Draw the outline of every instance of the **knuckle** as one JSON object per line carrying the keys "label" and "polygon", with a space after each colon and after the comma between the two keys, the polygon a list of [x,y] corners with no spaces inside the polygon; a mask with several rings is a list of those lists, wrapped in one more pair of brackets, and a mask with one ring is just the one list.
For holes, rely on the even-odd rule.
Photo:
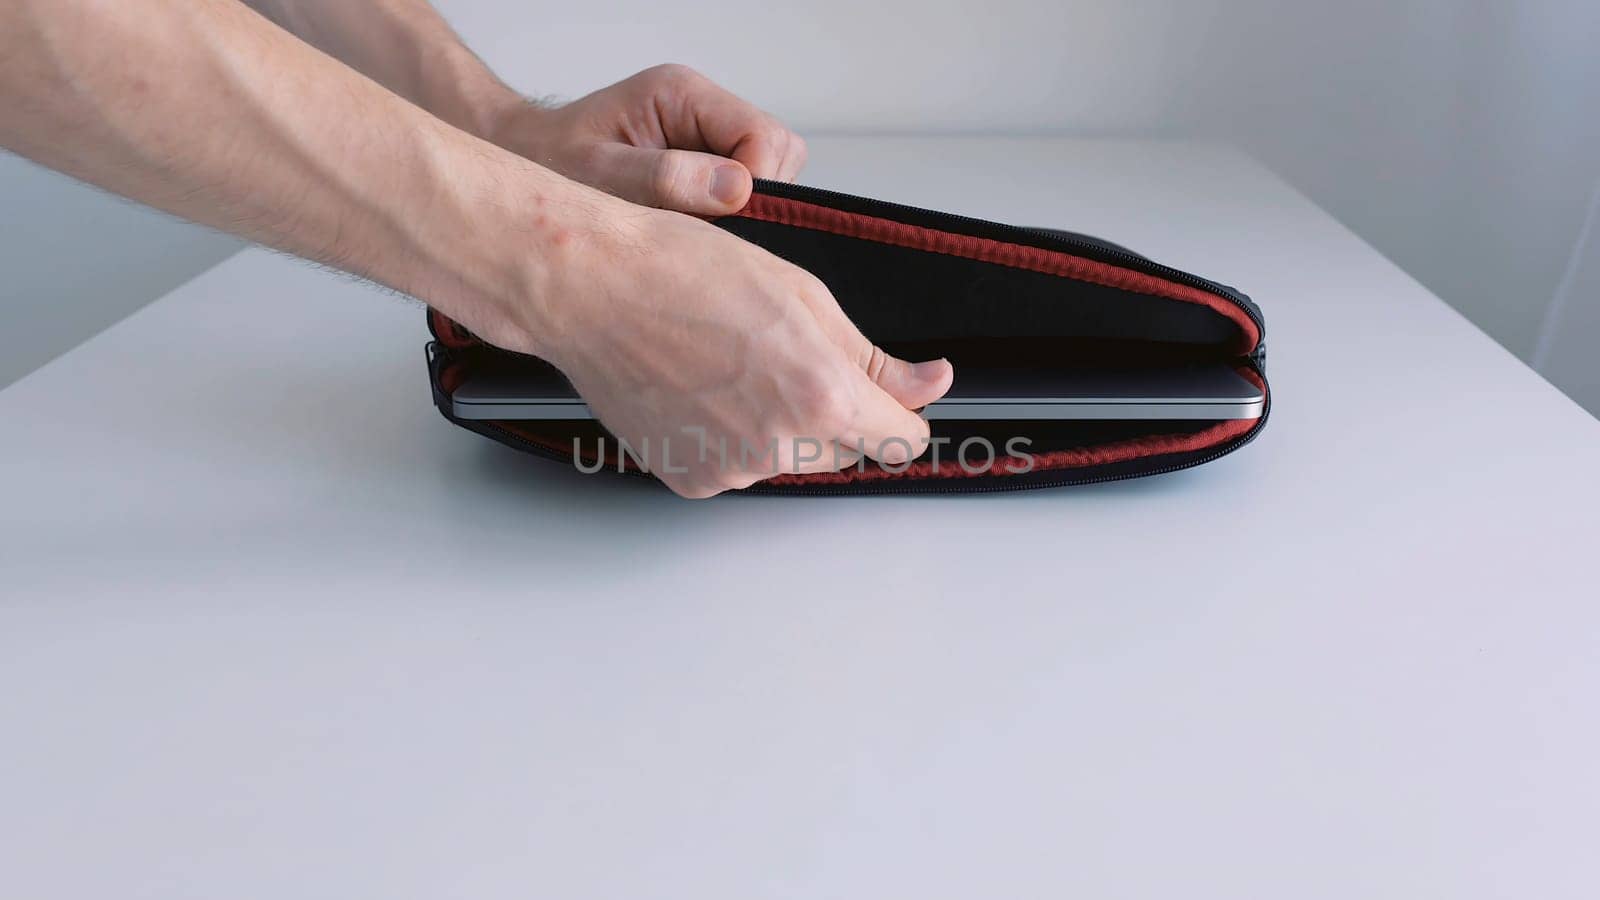
{"label": "knuckle", "polygon": [[699,73],[689,66],[678,63],[664,63],[648,69],[644,74],[656,83],[671,86],[691,83],[700,77]]}
{"label": "knuckle", "polygon": [[778,128],[769,128],[760,129],[754,134],[755,140],[761,151],[765,164],[774,167],[780,164],[785,154],[786,146],[785,130]]}
{"label": "knuckle", "polygon": [[580,180],[585,177],[593,177],[598,173],[604,173],[611,158],[612,148],[600,141],[583,141],[559,148],[557,158],[567,162],[572,169],[579,174]]}
{"label": "knuckle", "polygon": [[795,290],[801,294],[802,298],[811,299],[831,298],[831,292],[823,281],[811,272],[791,264],[791,275],[794,280]]}
{"label": "knuckle", "polygon": [[[829,377],[815,376],[801,384],[798,406],[808,428],[804,436],[812,437],[831,438],[855,418],[856,402],[852,391],[838,380]],[[813,435],[812,430],[823,433]]]}
{"label": "knuckle", "polygon": [[867,344],[866,358],[863,362],[862,367],[869,380],[877,383],[889,363],[890,357],[883,349],[874,344]]}
{"label": "knuckle", "polygon": [[688,177],[688,170],[681,157],[672,153],[664,152],[659,154],[652,168],[650,176],[650,189],[653,195],[661,199],[673,198],[681,195],[687,186],[685,182]]}
{"label": "knuckle", "polygon": [[790,148],[791,152],[798,162],[804,163],[808,157],[808,147],[804,138],[797,134],[791,132],[791,138]]}

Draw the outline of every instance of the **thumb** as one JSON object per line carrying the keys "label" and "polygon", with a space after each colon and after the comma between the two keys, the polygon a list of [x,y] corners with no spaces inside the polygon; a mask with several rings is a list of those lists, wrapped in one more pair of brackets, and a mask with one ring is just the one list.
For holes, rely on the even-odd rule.
{"label": "thumb", "polygon": [[825,333],[877,386],[907,409],[919,409],[941,398],[950,388],[953,381],[953,367],[946,359],[941,359],[912,363],[894,356],[869,341],[853,323],[821,282],[813,280],[814,290],[802,290],[802,298],[821,325]]}
{"label": "thumb", "polygon": [[941,359],[913,363],[894,357],[874,345],[869,345],[866,354],[866,362],[863,368],[868,377],[886,393],[908,409],[919,409],[941,398],[950,388],[953,381],[953,368],[947,360]]}
{"label": "thumb", "polygon": [[753,185],[749,171],[739,162],[712,154],[672,149],[639,148],[623,144],[608,144],[596,154],[594,167],[587,180],[593,185],[636,203],[696,215],[726,215],[740,210],[749,199]]}

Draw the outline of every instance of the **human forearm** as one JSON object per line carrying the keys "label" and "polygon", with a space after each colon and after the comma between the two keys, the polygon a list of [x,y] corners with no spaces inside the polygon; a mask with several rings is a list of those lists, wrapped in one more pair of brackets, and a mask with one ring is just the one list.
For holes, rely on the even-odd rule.
{"label": "human forearm", "polygon": [[778,120],[684,66],[659,66],[561,107],[531,103],[501,81],[462,41],[427,0],[244,0],[297,35],[456,126],[572,178],[637,203],[705,216],[729,213],[742,206],[750,191],[750,177],[792,180],[806,161],[805,143]]}
{"label": "human forearm", "polygon": [[244,0],[248,4],[299,37],[453,125],[481,137],[491,137],[500,117],[525,103],[519,94],[500,81],[464,43],[427,0]]}
{"label": "human forearm", "polygon": [[[689,427],[733,447],[768,447],[798,435],[859,447],[885,461],[927,438],[927,424],[909,411],[935,400],[951,382],[947,363],[912,365],[886,356],[853,326],[821,282],[790,264],[692,216],[643,208],[577,183],[442,121],[232,0],[12,0],[0,4],[0,146],[147,204],[367,277],[422,298],[497,345],[545,356],[565,372],[608,428],[650,454],[667,484],[692,497],[750,484],[776,471],[812,470],[829,464],[776,451],[769,467],[716,465],[704,455],[673,468],[667,440]],[[712,215],[737,210],[748,195],[750,173],[785,176],[803,163],[803,143],[765,114],[682,67],[658,67],[570,105],[529,127],[525,155],[571,166],[575,176],[643,202]]]}
{"label": "human forearm", "polygon": [[424,299],[508,345],[530,350],[543,321],[541,279],[570,259],[602,225],[599,209],[622,204],[458,131],[291,36],[232,0],[157,0],[136,4],[82,0],[23,0],[0,7],[0,143],[41,163],[175,214],[368,277]]}

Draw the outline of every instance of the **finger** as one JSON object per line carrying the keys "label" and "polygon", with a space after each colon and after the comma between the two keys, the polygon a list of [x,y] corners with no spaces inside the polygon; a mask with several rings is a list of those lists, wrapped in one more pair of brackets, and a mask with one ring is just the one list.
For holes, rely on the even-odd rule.
{"label": "finger", "polygon": [[692,149],[701,149],[737,160],[757,178],[781,178],[786,168],[792,173],[799,170],[790,156],[790,145],[799,138],[771,115],[696,72],[680,67],[669,67],[664,77],[675,102],[658,104],[663,132],[669,146]]}
{"label": "finger", "polygon": [[597,152],[592,184],[636,203],[698,215],[725,215],[738,211],[748,201],[752,188],[751,174],[740,164],[715,155],[687,150],[640,148],[618,143],[605,145]]}
{"label": "finger", "polygon": [[897,399],[875,385],[863,384],[858,394],[859,402],[856,419],[847,430],[836,438],[842,445],[863,450],[865,455],[891,467],[903,466],[919,456],[928,446],[930,431],[928,422],[902,405]]}
{"label": "finger", "polygon": [[729,489],[741,489],[759,481],[783,474],[807,474],[838,471],[857,465],[862,457],[858,444],[849,444],[829,438],[798,435],[786,439],[775,438],[769,449],[763,452],[752,451],[748,454],[731,455],[725,460],[713,460],[722,466],[727,475],[725,486]]}
{"label": "finger", "polygon": [[792,133],[774,121],[768,128],[758,129],[732,146],[727,155],[745,165],[755,177],[766,179],[782,179],[785,154]]}
{"label": "finger", "polygon": [[787,146],[783,160],[780,164],[778,178],[785,181],[794,181],[806,164],[808,156],[808,151],[806,143],[799,135],[791,133],[791,140]]}
{"label": "finger", "polygon": [[797,474],[810,474],[840,471],[857,465],[863,455],[857,449],[858,445],[839,441],[808,440],[794,448],[788,471]]}
{"label": "finger", "polygon": [[864,352],[868,361],[861,367],[869,380],[908,410],[918,410],[938,400],[948,392],[953,382],[953,366],[944,358],[917,362],[910,362],[890,355],[880,347],[869,344]]}
{"label": "finger", "polygon": [[947,360],[941,359],[914,363],[894,357],[869,341],[849,319],[826,288],[818,281],[808,290],[802,290],[802,296],[828,337],[876,386],[899,402],[905,409],[919,409],[945,395],[953,381],[953,368]]}

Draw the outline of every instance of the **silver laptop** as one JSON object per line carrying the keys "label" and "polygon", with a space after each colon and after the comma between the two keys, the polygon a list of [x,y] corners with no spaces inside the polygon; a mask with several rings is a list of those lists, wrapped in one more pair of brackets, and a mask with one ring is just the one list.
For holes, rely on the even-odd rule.
{"label": "silver laptop", "polygon": [[[922,410],[929,420],[1215,420],[1260,418],[1265,400],[1262,390],[1238,374],[1230,364],[1212,364],[1139,369],[1072,370],[959,368],[949,394]],[[539,370],[486,372],[466,379],[452,395],[453,413],[457,418],[473,420],[592,420],[592,412],[562,375],[552,368]]]}

